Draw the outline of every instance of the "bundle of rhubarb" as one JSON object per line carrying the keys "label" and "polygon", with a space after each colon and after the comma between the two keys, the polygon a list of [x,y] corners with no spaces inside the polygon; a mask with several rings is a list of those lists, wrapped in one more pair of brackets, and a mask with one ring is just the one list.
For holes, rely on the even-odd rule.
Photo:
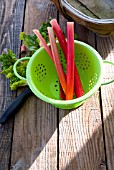
{"label": "bundle of rhubarb", "polygon": [[[39,44],[44,47],[44,48],[54,63],[58,76],[60,84],[60,98],[66,100],[72,100],[74,96],[74,94],[77,98],[82,96],[83,94],[84,96],[84,92],[80,78],[76,65],[74,61],[74,22],[67,22],[67,39],[65,39],[64,35],[56,19],[52,19],[50,22],[51,26],[47,27],[49,38],[50,44],[50,48],[47,44],[47,43],[40,33],[37,29],[34,29],[33,31],[38,38],[40,42]],[[63,53],[66,60],[66,74],[64,71],[61,64],[60,57],[57,46],[56,41],[57,38],[62,49],[63,51]]]}
{"label": "bundle of rhubarb", "polygon": [[[68,22],[67,25],[67,40],[64,35],[64,34],[59,25],[56,19],[50,19],[49,21],[42,23],[42,24],[38,31],[37,29],[36,29],[32,31],[36,34],[32,34],[28,35],[23,32],[20,33],[20,40],[24,41],[23,42],[23,45],[21,47],[21,52],[26,51],[27,48],[27,51],[24,57],[28,56],[31,57],[34,52],[38,50],[43,45],[45,49],[54,63],[55,65],[58,76],[60,83],[60,98],[65,100],[69,100],[73,99],[74,95],[76,98],[81,97],[84,93],[84,91],[82,85],[77,68],[74,61],[74,37],[76,36],[74,33],[74,23],[72,22]],[[0,59],[1,69],[0,74],[4,74],[10,81],[10,89],[12,90],[16,90],[17,88],[18,87],[27,85],[25,80],[21,80],[15,76],[13,69],[13,66],[16,60],[17,60],[16,55],[11,51],[13,50],[8,49],[8,51],[0,55]],[[58,39],[60,45],[66,60],[66,72],[64,72],[60,59],[60,58],[56,43],[56,39]],[[21,76],[25,77],[26,75],[26,69],[28,62],[29,61],[22,61],[18,66],[18,72]],[[50,41],[50,44],[51,48],[47,45]]]}

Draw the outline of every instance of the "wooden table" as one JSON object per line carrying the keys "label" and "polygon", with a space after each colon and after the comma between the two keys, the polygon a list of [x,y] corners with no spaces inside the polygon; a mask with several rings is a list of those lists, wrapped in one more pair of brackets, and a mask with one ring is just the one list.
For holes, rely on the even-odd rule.
{"label": "wooden table", "polygon": [[[82,106],[77,109],[69,110],[56,109],[55,107],[40,100],[33,95],[27,99],[23,106],[15,116],[16,117],[11,119],[4,125],[0,125],[0,170],[53,170],[114,170],[114,83],[105,86],[101,86],[97,92],[85,102]],[[64,32],[67,20],[57,12],[56,8],[53,3],[49,0],[0,0],[0,54],[4,48],[10,48],[18,56],[20,48],[19,32],[23,31],[28,34],[31,33],[34,28],[39,28],[42,22],[47,20],[50,18],[48,17],[57,18]],[[114,61],[114,36],[103,38],[99,37],[94,33],[76,23],[76,28],[75,29],[78,36],[78,39],[87,43],[94,47],[100,54],[102,58],[110,61]],[[23,89],[16,91],[11,91],[9,87],[9,81],[2,75],[0,75],[0,115]],[[105,80],[112,78],[114,78],[114,69],[108,65],[106,66]]]}

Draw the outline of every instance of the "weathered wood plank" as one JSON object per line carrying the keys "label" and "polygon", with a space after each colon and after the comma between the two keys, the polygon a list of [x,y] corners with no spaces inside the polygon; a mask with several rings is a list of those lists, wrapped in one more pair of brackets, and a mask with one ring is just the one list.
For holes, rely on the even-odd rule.
{"label": "weathered wood plank", "polygon": [[[56,170],[57,168],[57,109],[51,105],[44,102],[37,98],[33,95],[32,97],[28,98],[23,107],[19,112],[15,119],[14,131],[13,142],[12,151],[11,168],[14,169],[29,170],[27,169],[33,170],[31,169],[42,170]],[[24,30],[27,34],[32,33],[33,28],[39,28],[43,22],[49,19],[49,17],[57,17],[57,12],[54,5],[48,0],[28,0],[26,6],[25,21],[24,26]]]}
{"label": "weathered wood plank", "polygon": [[104,147],[101,121],[99,104],[100,103],[95,101],[98,100],[98,95],[96,92],[96,95],[95,95],[88,100],[83,106],[76,110],[67,112],[61,111],[61,117],[60,125],[59,130],[60,128],[60,141],[59,145],[60,153],[60,160],[59,165],[60,163],[60,169],[69,169],[74,170],[75,168],[78,170],[89,170],[93,170],[100,169],[102,165],[105,161],[104,154]]}
{"label": "weathered wood plank", "polygon": [[[72,110],[66,110],[68,111],[60,110],[59,113],[59,122],[60,120],[59,129],[59,169],[62,170],[76,170],[94,170],[99,169],[99,170],[103,168],[103,165],[106,169],[105,163],[104,144],[103,140],[102,125],[100,110],[99,91],[98,91],[80,107],[76,109]],[[78,25],[76,25],[76,31],[78,35],[78,39],[88,43],[94,47],[95,47],[95,35],[91,32],[84,28]],[[60,21],[63,25],[64,20],[63,17]]]}
{"label": "weathered wood plank", "polygon": [[[114,126],[114,91],[114,83],[104,86],[101,87],[102,102],[103,110],[102,117],[103,115],[104,124],[105,140],[106,150],[107,160],[108,170],[110,170],[114,169],[114,134],[114,130],[113,132]],[[114,36],[109,36],[111,37],[103,38],[97,37],[97,48],[99,52],[103,58],[103,59],[114,62]],[[110,79],[114,78],[114,67],[113,67],[110,65],[106,64],[105,68],[104,77],[104,81],[110,80]]]}
{"label": "weathered wood plank", "polygon": [[[19,38],[19,33],[21,30],[22,29],[23,15],[25,1],[21,0],[23,1],[13,0],[14,1],[2,0],[4,1],[0,1],[0,52],[1,54],[4,49],[8,48],[12,49],[14,52],[14,53],[18,54],[19,52],[20,43]],[[6,124],[7,125],[0,126],[0,170],[5,170],[9,169],[10,159],[11,146],[13,129],[13,120],[9,120]],[[9,85],[9,81],[8,81],[3,77],[5,76],[0,75],[0,114],[8,107],[9,103],[11,103],[17,93],[10,91]]]}

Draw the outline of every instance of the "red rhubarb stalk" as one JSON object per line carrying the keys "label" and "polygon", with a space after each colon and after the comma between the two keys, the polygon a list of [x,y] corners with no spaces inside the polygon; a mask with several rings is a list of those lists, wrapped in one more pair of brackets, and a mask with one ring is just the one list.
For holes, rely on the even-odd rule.
{"label": "red rhubarb stalk", "polygon": [[[63,51],[65,57],[67,60],[67,42],[61,29],[56,19],[52,19],[50,22],[51,26],[52,26],[56,36],[57,36],[57,38]],[[76,65],[74,67],[74,87],[75,85],[74,89],[76,96],[77,97],[81,97],[84,93],[84,92],[80,78]]]}
{"label": "red rhubarb stalk", "polygon": [[80,97],[84,95],[84,91],[82,86],[82,82],[81,82],[79,74],[76,66],[74,68],[74,76],[75,74],[74,79],[74,85],[75,83],[74,89],[76,96],[76,97]]}
{"label": "red rhubarb stalk", "polygon": [[55,65],[59,80],[62,88],[65,94],[66,94],[66,80],[64,72],[62,68],[62,67],[59,54],[58,51],[58,50],[55,38],[53,28],[51,27],[46,28],[48,29],[49,38],[52,52],[53,58]]}
{"label": "red rhubarb stalk", "polygon": [[54,31],[55,35],[56,35],[62,49],[65,56],[66,58],[67,54],[67,43],[62,30],[61,29],[56,19],[52,19],[50,22],[51,25]]}
{"label": "red rhubarb stalk", "polygon": [[66,93],[66,100],[71,100],[73,99],[74,89],[74,22],[67,22],[67,66],[66,75],[67,79],[66,77],[67,81],[66,79],[67,84]]}

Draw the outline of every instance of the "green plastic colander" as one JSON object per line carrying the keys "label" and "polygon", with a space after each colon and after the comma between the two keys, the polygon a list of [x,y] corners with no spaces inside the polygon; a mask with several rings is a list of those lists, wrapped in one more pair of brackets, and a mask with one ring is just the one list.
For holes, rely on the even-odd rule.
{"label": "green plastic colander", "polygon": [[[104,62],[107,63],[114,65],[113,63],[107,61],[103,61],[101,57],[97,51],[89,45],[86,44],[86,43],[75,40],[75,60],[79,73],[84,90],[85,94],[82,97],[73,99],[74,100],[61,100],[60,97],[60,87],[58,78],[56,70],[54,64],[47,53],[42,46],[40,49],[39,49],[33,54],[31,58],[27,57],[22,58],[16,61],[14,65],[14,72],[17,77],[21,79],[25,79],[26,80],[29,87],[36,96],[42,100],[51,104],[58,108],[66,109],[70,109],[75,108],[79,106],[86,101],[87,97],[88,98],[95,93],[102,84],[103,75],[104,69]],[[17,73],[16,68],[17,65],[20,61],[28,59],[29,59],[26,72],[26,79],[22,77]],[[57,43],[58,49],[60,56],[61,62],[63,66],[63,68],[66,72],[66,61],[60,46],[58,42]],[[110,83],[114,81],[114,79],[112,80],[103,84],[107,84]]]}

